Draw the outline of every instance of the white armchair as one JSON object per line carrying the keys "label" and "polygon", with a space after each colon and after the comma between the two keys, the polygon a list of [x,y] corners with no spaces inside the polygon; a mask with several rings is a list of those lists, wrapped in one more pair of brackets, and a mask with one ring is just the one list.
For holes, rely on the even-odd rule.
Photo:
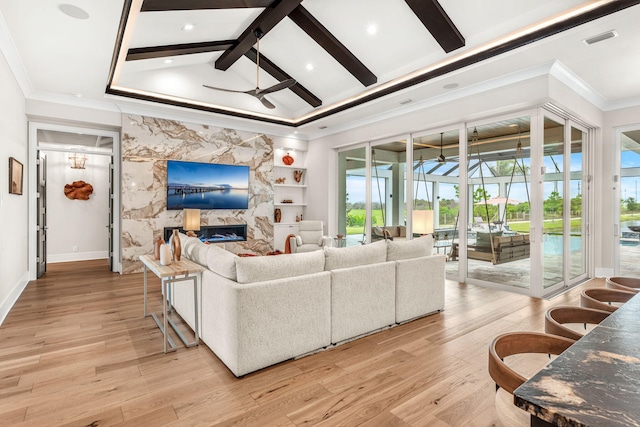
{"label": "white armchair", "polygon": [[299,235],[290,238],[290,242],[291,253],[309,252],[322,249],[323,247],[327,245],[328,238],[323,235],[323,221],[305,220],[299,221]]}

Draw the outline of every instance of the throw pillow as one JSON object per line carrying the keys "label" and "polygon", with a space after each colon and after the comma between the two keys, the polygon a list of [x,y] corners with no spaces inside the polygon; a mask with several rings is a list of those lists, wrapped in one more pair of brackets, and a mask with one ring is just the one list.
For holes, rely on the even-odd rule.
{"label": "throw pillow", "polygon": [[387,243],[384,239],[374,243],[343,248],[324,247],[325,263],[325,270],[332,270],[370,264],[385,262],[387,257],[386,248]]}
{"label": "throw pillow", "polygon": [[228,279],[235,281],[237,280],[236,267],[236,260],[238,256],[230,252],[215,245],[202,245],[209,250],[206,255],[207,265],[210,270]]}
{"label": "throw pillow", "polygon": [[412,240],[404,241],[391,241],[387,242],[387,261],[392,261],[416,258],[431,255],[433,251],[433,239],[432,235],[427,235]]}
{"label": "throw pillow", "polygon": [[306,253],[284,254],[279,256],[236,258],[236,264],[237,282],[241,284],[245,284],[298,276],[320,272],[324,271],[324,264],[325,260],[322,251],[315,251]]}

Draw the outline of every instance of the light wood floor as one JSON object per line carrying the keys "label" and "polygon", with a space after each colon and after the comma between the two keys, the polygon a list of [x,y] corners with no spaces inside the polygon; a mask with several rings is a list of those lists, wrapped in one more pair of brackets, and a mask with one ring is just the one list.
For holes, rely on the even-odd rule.
{"label": "light wood floor", "polygon": [[[120,276],[109,272],[104,260],[50,265],[45,277],[29,284],[0,329],[0,425],[41,426],[156,426],[213,425],[292,426],[296,425],[447,426],[500,426],[494,406],[494,385],[487,372],[487,348],[491,338],[505,331],[522,330],[543,331],[544,310],[553,305],[578,303],[581,286],[549,302],[506,292],[447,282],[445,311],[299,360],[288,361],[237,380],[205,345],[163,355],[161,334],[151,318],[143,318],[142,274]],[[160,308],[159,281],[153,277],[150,299],[155,310]],[[588,285],[604,286],[601,279]]]}

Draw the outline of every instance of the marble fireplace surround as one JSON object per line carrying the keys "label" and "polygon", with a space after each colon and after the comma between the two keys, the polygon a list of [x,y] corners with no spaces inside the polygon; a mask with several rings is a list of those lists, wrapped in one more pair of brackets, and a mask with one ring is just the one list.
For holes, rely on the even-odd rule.
{"label": "marble fireplace surround", "polygon": [[182,210],[166,210],[166,160],[175,160],[242,165],[250,166],[249,193],[249,208],[245,210],[201,210],[201,225],[247,224],[247,241],[227,243],[225,249],[235,252],[263,254],[273,250],[273,171],[274,161],[273,138],[262,134],[143,116],[124,114],[123,118],[122,137],[122,269],[124,274],[142,271],[142,265],[138,259],[139,255],[153,253],[153,240],[162,236],[164,227],[181,227],[183,222]]}

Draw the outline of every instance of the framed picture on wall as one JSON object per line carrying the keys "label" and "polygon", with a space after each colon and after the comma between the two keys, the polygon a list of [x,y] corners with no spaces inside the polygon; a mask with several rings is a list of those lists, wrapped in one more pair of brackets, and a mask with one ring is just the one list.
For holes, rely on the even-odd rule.
{"label": "framed picture on wall", "polygon": [[23,164],[11,156],[9,159],[9,193],[12,194],[22,195],[23,191]]}

